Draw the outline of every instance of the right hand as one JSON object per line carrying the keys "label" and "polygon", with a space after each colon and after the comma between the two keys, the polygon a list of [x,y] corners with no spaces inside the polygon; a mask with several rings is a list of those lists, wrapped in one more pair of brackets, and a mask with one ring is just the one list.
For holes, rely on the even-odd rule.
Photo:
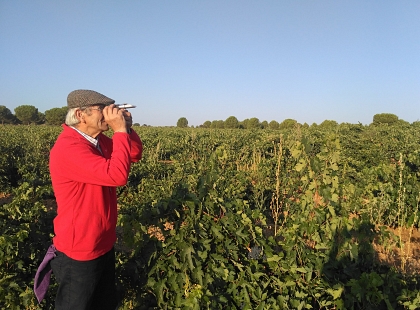
{"label": "right hand", "polygon": [[121,110],[113,104],[110,105],[105,107],[103,111],[104,119],[105,121],[114,132],[127,132],[126,123],[126,121],[122,110]]}

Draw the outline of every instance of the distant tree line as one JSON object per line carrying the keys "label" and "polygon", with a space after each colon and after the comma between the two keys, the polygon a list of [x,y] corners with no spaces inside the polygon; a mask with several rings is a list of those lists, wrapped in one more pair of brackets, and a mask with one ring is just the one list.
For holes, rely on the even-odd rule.
{"label": "distant tree line", "polygon": [[[67,107],[53,108],[45,111],[45,113],[39,112],[35,106],[29,105],[23,105],[19,106],[14,109],[14,115],[5,105],[0,105],[0,124],[37,124],[60,125],[64,123],[68,109]],[[261,121],[255,117],[240,121],[234,116],[230,116],[225,120],[208,120],[196,127],[205,128],[250,129],[272,129],[276,130],[289,129],[298,126],[306,127],[310,125],[306,123],[302,124],[293,119],[286,119],[281,122],[274,120],[269,122],[265,121]],[[400,119],[397,115],[389,113],[374,114],[372,125],[376,125],[385,124],[390,125],[404,123],[409,123]],[[314,123],[310,126],[318,126],[325,128],[333,128],[339,125],[335,120],[326,120],[319,124]],[[180,128],[188,128],[188,118],[182,117],[178,119],[176,126]],[[141,126],[135,122],[134,126]],[[414,123],[420,123],[418,121]]]}
{"label": "distant tree line", "polygon": [[[301,124],[293,119],[286,119],[279,123],[278,121],[274,120],[269,122],[265,121],[260,122],[259,118],[252,118],[239,121],[235,116],[231,116],[224,120],[206,121],[197,127],[204,128],[212,128],[243,129],[272,129],[276,130],[289,129],[298,126],[309,127],[308,123]],[[374,114],[372,125],[376,125],[385,124],[390,125],[404,123],[408,124],[408,122],[399,119],[397,115],[387,113]],[[324,128],[333,128],[339,125],[335,120],[326,120],[319,124],[314,123],[310,126],[318,126]],[[177,127],[184,128],[188,127],[188,121],[185,117],[181,117],[177,123]]]}
{"label": "distant tree line", "polygon": [[39,112],[37,108],[31,105],[23,105],[19,106],[14,109],[14,115],[6,106],[0,105],[0,124],[40,124],[59,125],[64,123],[67,112],[67,107],[57,108],[53,108],[49,110],[45,111],[45,113]]}

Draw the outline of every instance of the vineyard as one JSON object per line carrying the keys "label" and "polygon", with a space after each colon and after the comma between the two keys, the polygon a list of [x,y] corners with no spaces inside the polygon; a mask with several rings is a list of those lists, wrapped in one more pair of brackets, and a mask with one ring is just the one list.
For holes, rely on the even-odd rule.
{"label": "vineyard", "polygon": [[[330,128],[311,126],[282,130],[261,130],[134,127],[144,142],[143,159],[132,166],[128,184],[118,189],[117,285],[122,309],[420,309],[420,236],[419,232],[420,174],[420,125],[403,123],[394,126],[341,124]],[[31,126],[1,125],[0,130],[0,308],[5,309],[53,309],[56,286],[54,276],[46,299],[39,306],[32,290],[35,272],[51,242],[53,234],[52,221],[57,210],[48,170],[49,151],[62,129],[57,126]]]}

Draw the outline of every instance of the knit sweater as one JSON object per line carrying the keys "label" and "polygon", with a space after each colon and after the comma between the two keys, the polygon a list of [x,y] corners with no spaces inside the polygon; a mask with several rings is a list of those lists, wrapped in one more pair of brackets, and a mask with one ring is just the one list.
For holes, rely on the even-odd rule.
{"label": "knit sweater", "polygon": [[130,134],[117,132],[110,138],[101,133],[98,137],[100,150],[87,140],[79,133],[66,125],[63,125],[64,130],[59,136],[50,153],[50,171],[53,188],[57,203],[57,215],[54,220],[54,235],[53,242],[57,250],[76,260],[86,261],[94,259],[108,252],[113,246],[116,240],[117,204],[116,187],[125,185],[127,182],[131,163],[141,159],[142,151],[142,142],[133,129]]}

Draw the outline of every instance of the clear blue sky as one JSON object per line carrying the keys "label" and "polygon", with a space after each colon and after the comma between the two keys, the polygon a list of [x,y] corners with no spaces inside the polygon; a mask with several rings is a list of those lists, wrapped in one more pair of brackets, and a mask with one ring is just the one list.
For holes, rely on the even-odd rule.
{"label": "clear blue sky", "polygon": [[326,119],[341,122],[370,124],[376,113],[392,113],[411,123],[420,119],[420,1],[368,1],[349,0],[345,1],[217,0],[166,1],[138,0],[111,1],[101,0],[41,1],[37,0],[17,1],[0,0],[0,105],[6,105],[14,114],[14,108],[20,105],[33,105],[43,112],[54,107],[65,106],[68,93],[76,89],[92,89],[111,97],[119,103],[126,102],[138,105],[133,112],[134,122],[156,126],[172,126],[181,117],[186,117],[190,125],[198,126],[208,120],[224,120],[234,115],[239,121],[256,116],[261,121],[294,119],[301,123],[320,123]]}

